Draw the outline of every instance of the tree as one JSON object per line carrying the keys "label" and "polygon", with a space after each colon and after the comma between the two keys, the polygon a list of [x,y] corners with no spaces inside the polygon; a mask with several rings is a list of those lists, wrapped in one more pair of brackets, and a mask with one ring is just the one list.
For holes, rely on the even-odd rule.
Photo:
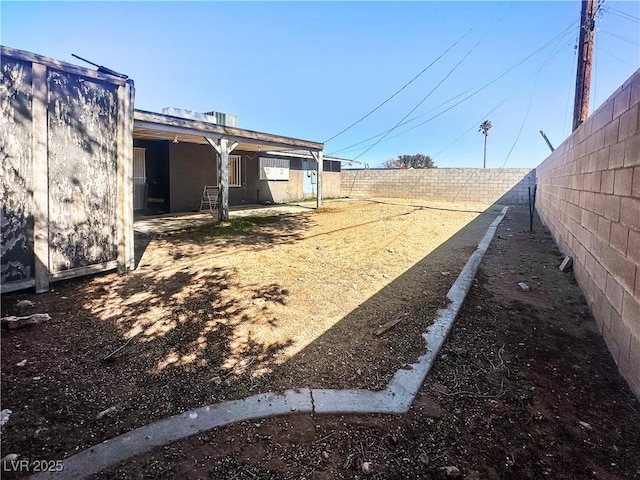
{"label": "tree", "polygon": [[391,159],[383,162],[383,166],[389,168],[413,168],[418,169],[433,168],[437,168],[430,156],[422,154],[408,155],[400,155],[395,159]]}
{"label": "tree", "polygon": [[488,133],[489,131],[492,127],[491,121],[489,120],[484,120],[480,125],[478,132],[480,132],[484,134],[484,153],[483,168],[486,168],[486,149]]}

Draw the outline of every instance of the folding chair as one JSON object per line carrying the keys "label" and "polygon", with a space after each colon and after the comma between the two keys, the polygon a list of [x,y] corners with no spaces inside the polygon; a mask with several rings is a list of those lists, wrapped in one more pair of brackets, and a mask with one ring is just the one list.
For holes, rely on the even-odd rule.
{"label": "folding chair", "polygon": [[207,209],[213,214],[218,208],[218,196],[219,188],[216,186],[211,186],[205,185],[203,191],[201,200],[200,211]]}

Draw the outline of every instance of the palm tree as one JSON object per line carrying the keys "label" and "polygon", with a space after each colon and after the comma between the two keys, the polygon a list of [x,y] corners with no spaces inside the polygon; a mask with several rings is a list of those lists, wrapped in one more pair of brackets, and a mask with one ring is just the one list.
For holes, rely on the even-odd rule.
{"label": "palm tree", "polygon": [[488,133],[489,131],[492,127],[491,121],[489,120],[484,120],[480,125],[478,132],[480,132],[484,134],[484,155],[483,168],[486,168],[486,149]]}

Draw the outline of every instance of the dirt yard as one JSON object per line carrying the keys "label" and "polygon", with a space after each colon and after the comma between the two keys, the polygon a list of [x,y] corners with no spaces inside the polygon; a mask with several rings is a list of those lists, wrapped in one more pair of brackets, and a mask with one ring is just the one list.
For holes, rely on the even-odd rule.
{"label": "dirt yard", "polygon": [[[509,211],[483,261],[478,278],[447,343],[409,413],[401,416],[369,415],[335,416],[300,415],[241,423],[189,438],[142,456],[94,477],[98,479],[346,479],[369,478],[402,479],[575,479],[640,479],[640,406],[621,379],[571,273],[561,273],[557,267],[562,259],[547,231],[536,221],[534,234],[529,233],[527,208],[515,207]],[[526,281],[532,290],[523,293],[516,286],[518,281]],[[369,462],[369,474],[362,474],[363,462]],[[395,329],[389,336],[402,335],[402,329]],[[417,307],[421,300],[412,300]]]}
{"label": "dirt yard", "polygon": [[[24,459],[61,459],[97,443],[153,421],[203,405],[263,392],[303,387],[383,388],[397,369],[415,361],[424,350],[421,334],[432,320],[448,289],[499,210],[496,206],[483,213],[479,206],[436,206],[399,204],[398,200],[374,202],[331,201],[320,212],[264,218],[242,218],[216,226],[202,226],[182,232],[137,238],[138,270],[125,276],[111,274],[57,283],[48,295],[12,294],[2,297],[2,315],[47,312],[52,322],[2,334],[2,407],[13,411],[9,421],[2,429],[2,455],[17,454]],[[372,334],[381,324],[396,318],[402,319],[396,327],[379,336]],[[31,300],[35,306],[18,309],[18,300]]]}

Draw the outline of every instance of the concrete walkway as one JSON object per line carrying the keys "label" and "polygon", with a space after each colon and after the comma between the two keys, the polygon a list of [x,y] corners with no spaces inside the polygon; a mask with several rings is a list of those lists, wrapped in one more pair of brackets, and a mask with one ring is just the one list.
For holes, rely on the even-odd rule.
{"label": "concrete walkway", "polygon": [[242,421],[283,415],[299,412],[324,414],[369,413],[401,414],[407,412],[436,358],[463,304],[484,255],[508,207],[504,207],[501,212],[492,223],[448,293],[449,305],[438,311],[436,320],[423,335],[426,343],[426,353],[407,369],[399,369],[391,379],[386,389],[381,391],[317,389],[304,388],[286,391],[282,394],[268,393],[254,395],[240,400],[228,401],[198,408],[147,425],[94,446],[64,460],[62,472],[48,472],[35,475],[33,479],[63,478],[70,479],[82,479],[157,447],[162,446],[204,431]]}

